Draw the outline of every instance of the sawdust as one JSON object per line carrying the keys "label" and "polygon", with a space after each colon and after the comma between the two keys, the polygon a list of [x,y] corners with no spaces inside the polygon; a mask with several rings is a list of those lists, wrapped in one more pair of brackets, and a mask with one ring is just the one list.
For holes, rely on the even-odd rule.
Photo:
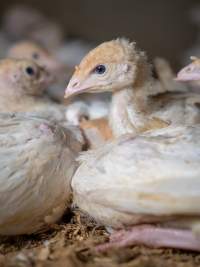
{"label": "sawdust", "polygon": [[37,235],[16,237],[0,237],[0,267],[86,267],[113,267],[117,266],[124,267],[183,267],[200,266],[200,253],[185,252],[177,250],[167,249],[151,249],[144,247],[135,247],[120,249],[110,250],[106,253],[102,254],[96,252],[94,248],[97,244],[104,242],[108,239],[108,235],[103,227],[95,224],[91,219],[85,216],[78,210],[74,210],[71,214],[65,215],[60,223],[54,226],[49,232]]}

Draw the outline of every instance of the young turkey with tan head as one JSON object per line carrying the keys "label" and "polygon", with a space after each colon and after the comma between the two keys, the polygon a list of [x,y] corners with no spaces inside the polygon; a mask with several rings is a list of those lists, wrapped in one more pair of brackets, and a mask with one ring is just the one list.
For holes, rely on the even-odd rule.
{"label": "young turkey with tan head", "polygon": [[151,72],[151,65],[148,63],[146,54],[138,49],[135,43],[132,43],[125,39],[119,39],[107,42],[100,45],[85,56],[76,70],[69,83],[65,93],[65,97],[76,95],[85,92],[92,93],[112,91],[112,101],[110,111],[109,119],[111,127],[115,136],[119,136],[126,133],[139,133],[147,130],[165,127],[171,124],[191,124],[200,122],[200,110],[198,106],[200,99],[200,95],[189,93],[175,92],[159,93]]}
{"label": "young turkey with tan head", "polygon": [[80,158],[81,163],[72,180],[72,186],[74,194],[74,202],[84,211],[104,225],[115,229],[110,238],[110,243],[98,247],[99,250],[105,250],[114,246],[119,247],[127,245],[143,244],[154,247],[169,247],[200,251],[199,231],[200,211],[198,203],[200,196],[200,167],[200,147],[199,143],[200,125],[191,126],[177,125],[198,123],[200,117],[199,108],[195,105],[200,99],[198,95],[172,92],[160,94],[155,89],[150,67],[145,54],[136,48],[135,44],[123,39],[119,39],[104,43],[93,50],[85,57],[77,68],[66,90],[66,97],[85,92],[95,92],[112,91],[113,96],[110,114],[110,124],[116,137],[121,136],[117,140],[98,149],[83,154]]}

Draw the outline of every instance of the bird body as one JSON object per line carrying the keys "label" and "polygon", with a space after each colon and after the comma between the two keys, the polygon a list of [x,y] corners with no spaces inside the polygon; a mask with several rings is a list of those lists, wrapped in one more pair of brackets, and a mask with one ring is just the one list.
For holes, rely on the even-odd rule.
{"label": "bird body", "polygon": [[31,97],[28,96],[17,99],[14,99],[10,101],[0,101],[0,112],[29,112],[33,113],[38,114],[38,116],[48,119],[51,119],[60,122],[66,122],[65,111],[66,113],[66,108],[63,106],[55,103],[44,97],[30,96]]}
{"label": "bird body", "polygon": [[134,94],[132,88],[124,90],[114,93],[110,110],[110,114],[109,118],[110,124],[115,136],[119,137],[123,134],[130,133],[138,133],[153,129],[165,127],[171,124],[177,125],[186,124],[192,124],[200,122],[200,111],[198,105],[200,98],[199,94],[175,92],[173,93],[167,93],[159,94],[154,96],[150,96],[145,99],[143,95],[140,94],[140,92]]}
{"label": "bird body", "polygon": [[200,147],[199,143],[200,125],[194,126],[181,126],[177,127],[171,126],[158,130],[148,131],[135,137],[132,135],[124,135],[112,143],[108,143],[103,147],[83,154],[80,158],[81,163],[72,180],[72,186],[74,198],[74,202],[82,210],[101,224],[105,225],[109,229],[111,229],[110,242],[98,246],[96,250],[105,251],[111,247],[120,247],[131,245],[143,244],[154,247],[169,247],[183,249],[200,251],[199,233],[200,217],[199,201],[200,195],[200,181],[199,177],[200,171]]}
{"label": "bird body", "polygon": [[182,126],[178,127],[170,127],[158,130],[150,131],[135,137],[131,135],[125,135],[99,149],[92,151],[83,153],[80,157],[81,164],[72,180],[72,186],[74,193],[74,201],[82,209],[101,223],[105,225],[120,228],[125,225],[130,225],[147,222],[163,222],[170,221],[170,216],[177,216],[177,219],[183,215],[188,217],[199,216],[200,212],[198,202],[200,197],[199,186],[200,181],[199,177],[200,169],[200,150],[199,141],[200,127],[198,125],[189,127]]}
{"label": "bird body", "polygon": [[32,115],[18,114],[6,114],[0,113],[0,142],[1,146],[0,151],[0,203],[1,207],[0,212],[0,235],[6,235],[29,234],[39,231],[45,230],[50,225],[60,219],[66,209],[69,205],[71,190],[70,185],[71,179],[77,166],[75,158],[81,149],[81,145],[69,128],[63,128],[56,124]]}

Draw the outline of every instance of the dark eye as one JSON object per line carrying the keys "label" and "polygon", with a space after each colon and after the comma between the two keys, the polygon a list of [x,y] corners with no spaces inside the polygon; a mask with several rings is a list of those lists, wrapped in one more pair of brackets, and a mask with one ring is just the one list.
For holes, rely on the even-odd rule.
{"label": "dark eye", "polygon": [[193,68],[189,67],[185,70],[188,72],[192,71],[192,69]]}
{"label": "dark eye", "polygon": [[28,75],[32,76],[36,73],[35,72],[33,68],[29,66],[29,68],[28,66],[25,70]]}
{"label": "dark eye", "polygon": [[94,73],[98,74],[102,74],[105,73],[106,69],[107,68],[103,65],[99,65],[95,67],[94,72]]}
{"label": "dark eye", "polygon": [[32,55],[32,58],[36,60],[40,58],[38,57],[40,57],[38,53],[34,52]]}

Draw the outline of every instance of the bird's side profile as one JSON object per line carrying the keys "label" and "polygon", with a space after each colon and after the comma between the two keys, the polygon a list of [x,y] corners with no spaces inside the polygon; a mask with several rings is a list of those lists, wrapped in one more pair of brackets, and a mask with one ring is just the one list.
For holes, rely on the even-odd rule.
{"label": "bird's side profile", "polygon": [[176,80],[182,82],[196,82],[199,87],[200,83],[200,58],[196,57],[191,57],[192,62],[179,71],[177,75]]}
{"label": "bird's side profile", "polygon": [[66,107],[62,105],[57,104],[52,101],[44,96],[44,91],[48,86],[51,81],[51,75],[46,70],[35,63],[31,60],[19,59],[5,59],[0,61],[0,112],[38,112],[42,116],[46,118],[53,119],[60,121],[66,121],[65,113],[66,111]]}
{"label": "bird's side profile", "polygon": [[0,207],[0,235],[10,235],[29,234],[45,230],[60,219],[66,209],[69,208],[69,204],[71,197],[71,187],[70,185],[71,179],[77,166],[75,159],[82,146],[70,128],[63,128],[58,124],[35,116],[31,114],[17,113],[19,114],[9,113],[0,113]]}
{"label": "bird's side profile", "polygon": [[66,89],[65,94],[65,98],[85,92],[90,93],[94,93],[112,91],[112,101],[110,109],[109,121],[114,135],[117,137],[127,133],[139,133],[154,129],[165,127],[171,124],[192,124],[200,122],[200,111],[198,105],[200,99],[200,95],[192,93],[176,92],[172,92],[160,93],[152,77],[151,67],[147,60],[146,54],[138,49],[135,43],[132,43],[123,38],[103,43],[88,53],[83,59],[73,75]]}
{"label": "bird's side profile", "polygon": [[79,158],[81,163],[72,180],[72,186],[75,204],[82,210],[102,224],[111,230],[110,242],[106,244],[100,245],[97,249],[103,251],[111,247],[119,247],[129,245],[137,245],[142,244],[153,247],[167,247],[200,251],[199,227],[200,219],[200,210],[199,206],[200,196],[200,143],[199,139],[200,131],[200,125],[194,126],[181,126],[177,127],[171,126],[162,129],[150,131],[136,136],[130,135],[125,135],[114,141],[102,147],[95,150],[83,153]]}

